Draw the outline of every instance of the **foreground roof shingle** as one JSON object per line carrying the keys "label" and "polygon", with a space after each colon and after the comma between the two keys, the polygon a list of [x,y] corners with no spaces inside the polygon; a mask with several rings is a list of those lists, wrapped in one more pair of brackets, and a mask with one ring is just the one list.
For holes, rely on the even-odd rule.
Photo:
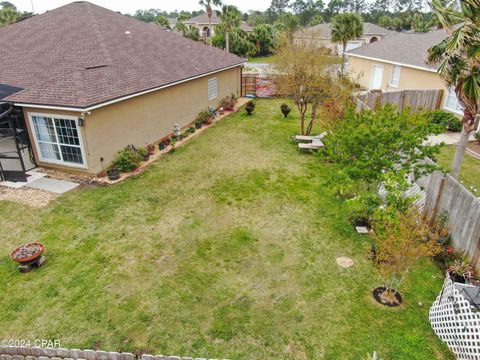
{"label": "foreground roof shingle", "polygon": [[153,24],[148,24],[84,1],[79,1],[0,29],[0,84],[25,89],[3,99],[18,103],[85,108],[130,95],[164,86],[212,72],[242,64],[244,59],[219,49],[207,46],[167,31]]}
{"label": "foreground roof shingle", "polygon": [[436,67],[428,65],[426,63],[427,52],[429,48],[445,39],[449,35],[443,30],[437,30],[424,33],[400,33],[394,36],[386,38],[381,41],[368,44],[358,48],[347,51],[347,54],[353,56],[364,57],[392,62],[415,67],[423,68],[428,70],[435,71]]}

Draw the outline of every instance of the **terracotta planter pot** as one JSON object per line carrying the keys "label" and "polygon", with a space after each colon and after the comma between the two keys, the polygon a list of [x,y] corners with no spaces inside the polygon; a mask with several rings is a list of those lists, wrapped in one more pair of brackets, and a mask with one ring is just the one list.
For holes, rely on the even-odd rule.
{"label": "terracotta planter pot", "polygon": [[[21,246],[12,251],[10,255],[12,259],[13,260],[17,262],[22,263],[29,262],[35,260],[41,256],[45,250],[45,249],[44,245],[38,242],[33,242]],[[20,253],[24,252],[28,253],[33,247],[38,248],[31,254],[27,255],[23,255]]]}

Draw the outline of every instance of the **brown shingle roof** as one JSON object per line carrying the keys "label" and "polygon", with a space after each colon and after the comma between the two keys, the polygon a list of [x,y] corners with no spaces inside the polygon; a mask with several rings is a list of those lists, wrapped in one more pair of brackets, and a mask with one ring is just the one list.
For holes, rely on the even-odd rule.
{"label": "brown shingle roof", "polygon": [[129,95],[163,86],[243,63],[244,59],[216,48],[210,47],[166,31],[155,25],[145,23],[87,2],[82,1],[73,3],[0,29],[0,83],[25,89],[4,99],[12,102],[84,108]]}
{"label": "brown shingle roof", "polygon": [[443,30],[436,30],[425,33],[401,33],[395,36],[390,37],[378,42],[371,43],[349,51],[347,53],[348,55],[366,57],[392,62],[435,70],[435,68],[426,64],[427,50],[434,45],[442,41],[448,34]]}

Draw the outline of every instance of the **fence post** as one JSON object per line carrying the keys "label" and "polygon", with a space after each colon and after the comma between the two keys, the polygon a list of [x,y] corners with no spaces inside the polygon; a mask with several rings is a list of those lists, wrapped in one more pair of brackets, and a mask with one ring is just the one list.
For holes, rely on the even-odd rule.
{"label": "fence post", "polygon": [[440,180],[440,182],[437,195],[434,204],[431,215],[430,224],[432,227],[435,222],[437,215],[441,197],[442,195],[445,183],[446,177],[444,174]]}

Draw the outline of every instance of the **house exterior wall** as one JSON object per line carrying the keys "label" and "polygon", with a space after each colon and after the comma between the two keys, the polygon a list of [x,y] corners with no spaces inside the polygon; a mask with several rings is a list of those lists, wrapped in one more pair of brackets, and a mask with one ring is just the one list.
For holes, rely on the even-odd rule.
{"label": "house exterior wall", "polygon": [[400,73],[400,81],[397,87],[390,85],[390,80],[394,64],[351,56],[349,56],[348,68],[351,78],[365,88],[370,89],[373,69],[373,65],[379,65],[383,66],[383,76],[381,90],[386,91],[415,90],[425,90],[440,89],[447,90],[443,82],[440,78],[437,73],[429,71],[402,66]]}
{"label": "house exterior wall", "polygon": [[[294,41],[295,45],[308,47],[319,48],[323,47],[331,50],[333,55],[341,55],[342,51],[342,44],[337,43],[333,42],[330,38],[322,37],[315,34],[311,34],[303,32],[301,32],[294,35]],[[372,38],[376,38],[376,41],[383,39],[383,35],[368,35],[357,39],[351,40],[347,46],[347,50],[351,49],[367,44],[371,42]]]}
{"label": "house exterior wall", "polygon": [[[217,107],[222,98],[233,93],[239,96],[241,89],[241,67],[236,67],[200,78],[93,110],[90,115],[85,115],[85,122],[83,127],[79,127],[83,141],[83,146],[87,165],[85,169],[46,163],[41,161],[34,145],[35,158],[40,166],[97,174],[109,166],[116,157],[118,152],[128,145],[144,146],[148,143],[155,143],[165,136],[173,132],[174,123],[184,127],[193,122],[200,111],[210,106]],[[76,116],[81,115],[74,112],[24,108],[25,117],[28,119],[28,114],[37,113]],[[208,79],[217,78],[217,98],[208,100]],[[35,142],[28,120],[27,120],[31,140]]]}

